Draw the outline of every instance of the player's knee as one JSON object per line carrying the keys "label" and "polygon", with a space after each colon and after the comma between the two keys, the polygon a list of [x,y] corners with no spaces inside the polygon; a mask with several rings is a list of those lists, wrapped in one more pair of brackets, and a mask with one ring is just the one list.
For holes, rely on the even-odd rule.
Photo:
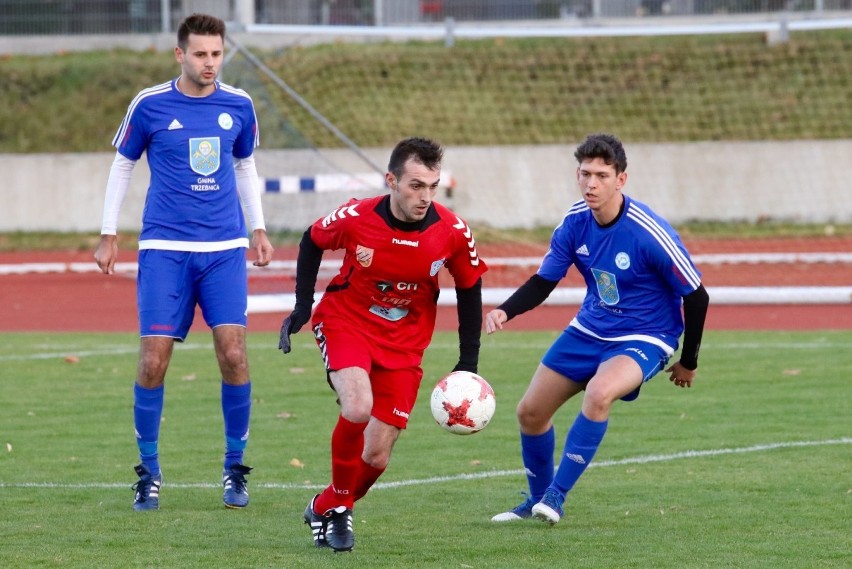
{"label": "player's knee", "polygon": [[371,416],[372,406],[371,401],[355,400],[352,399],[340,398],[341,410],[341,415],[349,421],[355,423],[365,423],[369,421]]}
{"label": "player's knee", "polygon": [[149,388],[158,387],[163,381],[169,362],[169,358],[156,352],[144,352],[140,354],[137,373],[137,382],[144,387]]}
{"label": "player's knee", "polygon": [[365,463],[366,463],[373,468],[381,470],[387,468],[390,460],[391,452],[391,448],[372,448],[366,449],[362,457]]}
{"label": "player's knee", "polygon": [[614,401],[618,398],[616,394],[603,389],[587,388],[583,401],[582,407],[585,414],[589,417],[607,415]]}
{"label": "player's knee", "polygon": [[516,409],[516,415],[519,424],[523,432],[539,432],[549,424],[551,417],[545,412],[530,404],[523,398],[519,403]]}

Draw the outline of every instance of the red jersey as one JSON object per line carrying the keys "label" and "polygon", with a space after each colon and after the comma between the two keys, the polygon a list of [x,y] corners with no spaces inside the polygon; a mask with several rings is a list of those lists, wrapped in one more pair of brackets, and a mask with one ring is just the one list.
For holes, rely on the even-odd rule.
{"label": "red jersey", "polygon": [[361,200],[353,199],[312,225],[310,234],[313,241],[321,250],[345,250],[341,270],[330,282],[314,313],[314,324],[326,320],[343,320],[378,344],[397,350],[423,352],[430,342],[435,326],[437,300],[439,292],[438,273],[444,267],[450,271],[457,288],[471,288],[488,268],[477,253],[472,233],[466,222],[442,205],[433,202],[423,222],[406,223],[398,221],[390,214],[390,196],[383,195]]}

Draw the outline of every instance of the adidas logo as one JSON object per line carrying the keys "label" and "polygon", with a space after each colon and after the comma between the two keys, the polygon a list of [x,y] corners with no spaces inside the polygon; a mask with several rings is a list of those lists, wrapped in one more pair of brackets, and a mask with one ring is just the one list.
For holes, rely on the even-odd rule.
{"label": "adidas logo", "polygon": [[183,126],[177,119],[173,119],[173,120],[168,127],[168,131],[174,130],[181,129],[184,127]]}
{"label": "adidas logo", "polygon": [[586,464],[586,462],[582,456],[578,454],[567,453],[566,456],[569,459],[581,465]]}
{"label": "adidas logo", "polygon": [[579,255],[589,256],[589,250],[586,244],[583,244],[574,252]]}

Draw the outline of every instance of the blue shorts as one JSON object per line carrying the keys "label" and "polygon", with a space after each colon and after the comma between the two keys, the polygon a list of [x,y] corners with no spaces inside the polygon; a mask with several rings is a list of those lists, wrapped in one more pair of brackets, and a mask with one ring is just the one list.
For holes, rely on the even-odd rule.
{"label": "blue shorts", "polygon": [[[542,358],[542,364],[573,381],[579,383],[585,383],[593,377],[602,363],[618,355],[625,355],[637,362],[643,373],[643,384],[664,368],[670,355],[661,347],[652,343],[637,340],[621,341],[606,341],[585,334],[569,326],[551,346]],[[632,400],[638,397],[639,387],[633,392],[621,399]]]}
{"label": "blue shorts", "polygon": [[200,307],[206,323],[211,328],[222,325],[247,325],[247,282],[246,255],[243,247],[215,252],[192,252],[146,249],[139,251],[139,268],[137,276],[137,300],[141,336],[161,336],[172,337],[182,341],[186,338],[194,318],[196,305]]}

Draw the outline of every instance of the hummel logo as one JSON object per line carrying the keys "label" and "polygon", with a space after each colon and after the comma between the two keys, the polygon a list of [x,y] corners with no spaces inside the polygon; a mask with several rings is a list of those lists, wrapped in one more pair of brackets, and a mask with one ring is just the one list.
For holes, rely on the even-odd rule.
{"label": "hummel logo", "polygon": [[578,454],[567,453],[566,456],[569,459],[579,464],[586,464],[586,462],[582,456]]}
{"label": "hummel logo", "polygon": [[590,253],[586,244],[583,244],[574,252],[579,255],[589,256]]}
{"label": "hummel logo", "polygon": [[174,130],[181,129],[184,127],[183,126],[177,119],[173,119],[173,120],[168,127],[168,131]]}

